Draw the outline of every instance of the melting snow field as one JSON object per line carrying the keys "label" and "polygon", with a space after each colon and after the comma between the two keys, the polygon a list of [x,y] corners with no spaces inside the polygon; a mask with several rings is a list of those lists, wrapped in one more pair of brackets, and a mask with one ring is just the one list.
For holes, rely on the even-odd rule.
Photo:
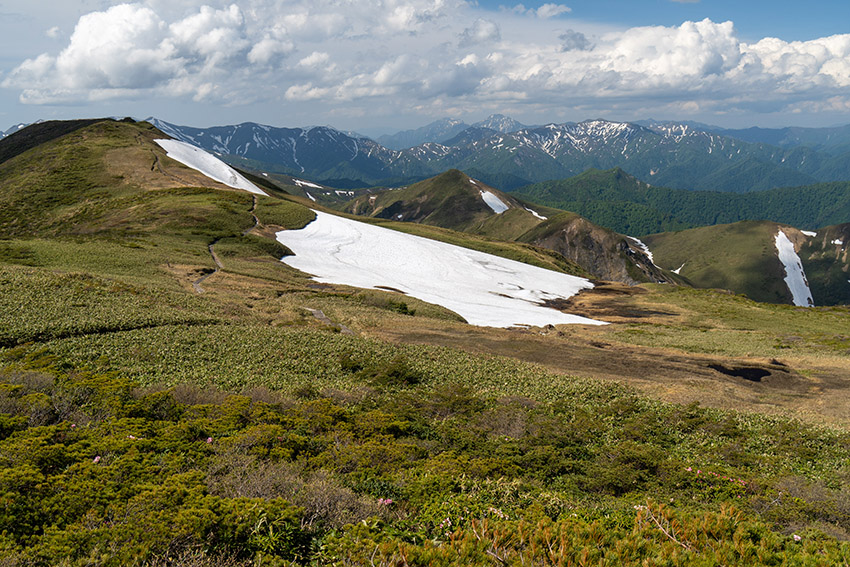
{"label": "melting snow field", "polygon": [[543,326],[549,324],[589,324],[600,325],[605,323],[543,307],[539,302],[552,299],[565,299],[593,286],[588,280],[544,269],[480,252],[355,221],[316,211],[317,218],[303,229],[277,232],[277,239],[296,254],[282,259],[288,265],[315,276],[315,281],[375,289],[380,287],[396,289],[427,302],[441,305],[464,317],[471,325],[505,327],[521,325]]}
{"label": "melting snow field", "polygon": [[509,209],[509,206],[502,201],[498,196],[491,192],[483,190],[480,190],[481,197],[488,206],[497,214],[503,213]]}
{"label": "melting snow field", "polygon": [[775,241],[779,259],[785,267],[786,275],[784,279],[789,290],[791,292],[794,305],[807,307],[814,306],[812,295],[803,269],[801,261],[794,248],[793,244],[784,232],[780,230],[776,236]]}
{"label": "melting snow field", "polygon": [[158,139],[154,141],[167,152],[167,156],[187,166],[200,172],[214,180],[234,188],[245,190],[255,194],[266,195],[263,191],[229,166],[214,156],[201,149],[181,141],[166,139]]}

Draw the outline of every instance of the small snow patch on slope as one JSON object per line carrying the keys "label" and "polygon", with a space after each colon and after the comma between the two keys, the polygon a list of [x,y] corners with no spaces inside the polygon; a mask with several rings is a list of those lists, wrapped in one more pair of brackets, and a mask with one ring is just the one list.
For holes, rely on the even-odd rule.
{"label": "small snow patch on slope", "polygon": [[323,187],[314,183],[293,178],[294,183],[298,186],[301,187],[310,187],[318,189],[322,189]]}
{"label": "small snow patch on slope", "polygon": [[775,241],[779,259],[785,267],[786,275],[784,279],[788,288],[792,295],[792,300],[794,305],[807,307],[814,306],[812,295],[803,269],[801,261],[794,248],[793,244],[784,232],[780,230],[776,236]]}
{"label": "small snow patch on slope", "polygon": [[836,239],[832,241],[831,240],[831,244],[841,246],[845,245],[844,244],[843,240],[839,239]]}
{"label": "small snow patch on slope", "polygon": [[525,207],[525,210],[529,212],[534,216],[539,219],[544,221],[549,219],[548,218],[548,217],[543,216],[538,213],[535,211],[529,208]]}
{"label": "small snow patch on slope", "polygon": [[639,249],[644,252],[649,259],[653,266],[658,267],[654,262],[653,254],[645,243],[638,239],[633,237],[626,237],[634,242]]}
{"label": "small snow patch on slope", "polygon": [[685,264],[684,262],[678,269],[674,270],[672,270],[672,272],[678,275],[680,275],[681,270],[684,268]]}
{"label": "small snow patch on slope", "polygon": [[176,140],[158,139],[154,141],[167,152],[168,157],[202,173],[211,179],[237,189],[241,189],[255,194],[266,195],[263,191],[222,161],[205,151],[187,143]]}
{"label": "small snow patch on slope", "polygon": [[805,235],[809,237],[815,237],[817,236],[817,232],[811,231],[801,230],[800,232]]}
{"label": "small snow patch on slope", "polygon": [[508,327],[517,325],[582,324],[599,325],[603,323],[542,306],[545,300],[565,299],[594,286],[587,280],[472,250],[316,211],[316,219],[301,230],[288,230],[277,233],[277,239],[296,254],[282,259],[286,264],[313,275],[317,281],[374,289],[380,287],[396,289],[424,301],[444,306],[465,318],[471,324],[481,326]]}
{"label": "small snow patch on slope", "polygon": [[496,214],[500,214],[508,210],[510,207],[501,200],[493,193],[488,191],[480,190],[481,197],[484,201]]}

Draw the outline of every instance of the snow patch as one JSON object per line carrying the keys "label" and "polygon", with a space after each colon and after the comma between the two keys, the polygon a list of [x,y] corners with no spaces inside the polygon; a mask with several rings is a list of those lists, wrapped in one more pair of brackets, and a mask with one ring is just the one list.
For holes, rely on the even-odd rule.
{"label": "snow patch", "polygon": [[784,280],[792,296],[793,305],[806,307],[814,306],[812,295],[803,269],[801,261],[794,248],[793,244],[784,232],[779,230],[775,238],[775,243],[778,253],[778,257],[784,266],[786,274]]}
{"label": "snow patch", "polygon": [[539,219],[544,221],[549,219],[548,218],[548,217],[543,216],[531,209],[526,207],[525,210],[529,212],[534,216]]}
{"label": "snow patch", "polygon": [[815,237],[817,236],[817,232],[811,231],[801,230],[800,232],[805,235],[809,237]]}
{"label": "snow patch", "polygon": [[316,202],[316,198],[312,196],[309,192],[305,191],[306,196],[311,200],[315,202]]}
{"label": "snow patch", "polygon": [[683,263],[678,269],[674,270],[671,271],[679,276],[682,269],[685,265],[685,263]]}
{"label": "snow patch", "polygon": [[266,195],[263,191],[222,161],[205,151],[182,141],[166,139],[156,139],[155,142],[167,152],[167,156],[187,166],[200,172],[210,178],[233,188],[241,189],[255,194]]}
{"label": "snow patch", "polygon": [[843,240],[841,239],[836,239],[831,242],[834,245],[843,246],[844,244]]}
{"label": "snow patch", "polygon": [[302,187],[310,187],[318,189],[322,189],[322,186],[321,186],[317,184],[302,180],[293,178],[293,181],[297,186]]}
{"label": "snow patch", "polygon": [[509,206],[506,204],[497,196],[493,193],[488,191],[480,190],[481,197],[484,201],[496,214],[500,214],[508,210]]}
{"label": "snow patch", "polygon": [[587,280],[468,249],[316,211],[316,219],[301,230],[288,230],[277,233],[277,239],[296,254],[281,259],[288,265],[312,275],[317,282],[349,285],[364,288],[390,287],[427,302],[441,305],[459,314],[471,324],[481,326],[506,327],[519,325],[578,324],[600,325],[605,323],[551,309],[540,304],[546,300],[565,299],[594,286]]}
{"label": "snow patch", "polygon": [[636,238],[632,237],[626,237],[634,242],[639,249],[644,252],[649,259],[653,266],[658,267],[654,262],[653,254],[647,246],[640,240]]}

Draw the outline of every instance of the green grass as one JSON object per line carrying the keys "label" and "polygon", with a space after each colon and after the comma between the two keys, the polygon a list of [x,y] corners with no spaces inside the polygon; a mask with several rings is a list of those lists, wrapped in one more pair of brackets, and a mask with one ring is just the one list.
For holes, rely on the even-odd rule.
{"label": "green grass", "polygon": [[659,234],[646,237],[644,241],[653,252],[656,263],[668,269],[682,268],[680,273],[698,287],[726,289],[745,294],[754,300],[773,303],[790,303],[790,294],[784,281],[784,268],[777,258],[774,240],[777,229],[776,223],[748,221],[735,224],[698,228],[680,232]]}
{"label": "green grass", "polygon": [[675,321],[667,324],[633,323],[619,327],[613,334],[625,342],[654,347],[673,347],[688,352],[715,354],[730,356],[780,357],[795,356],[829,356],[845,358],[850,349],[850,319],[847,307],[806,308],[784,305],[758,303],[747,298],[724,292],[691,289],[683,287],[652,286],[653,293],[642,298],[647,304],[659,309],[682,314]]}

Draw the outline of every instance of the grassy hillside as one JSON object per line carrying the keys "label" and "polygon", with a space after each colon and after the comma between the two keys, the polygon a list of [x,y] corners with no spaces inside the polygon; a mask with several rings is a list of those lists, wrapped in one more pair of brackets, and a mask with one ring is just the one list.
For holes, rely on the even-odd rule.
{"label": "grassy hillside", "polygon": [[738,223],[698,228],[675,233],[666,233],[645,237],[645,241],[652,251],[658,263],[671,269],[681,268],[679,273],[699,287],[725,289],[745,294],[754,300],[775,303],[789,303],[791,297],[784,280],[785,275],[784,268],[778,258],[774,240],[778,229],[776,223],[747,221]]}
{"label": "grassy hillside", "polygon": [[692,191],[651,186],[618,169],[603,171],[591,170],[569,179],[539,183],[519,189],[516,195],[529,201],[576,212],[593,222],[621,233],[637,236],[716,224],[726,224],[746,220],[769,220],[811,230],[824,226],[843,222],[850,217],[850,184],[844,182],[824,183],[806,186],[780,188],[743,194],[706,191]]}
{"label": "grassy hillside", "polygon": [[[261,196],[225,189],[168,159],[149,140],[160,135],[143,124],[102,122],[56,138],[0,163],[0,458],[0,565],[198,565],[550,565],[591,563],[601,565],[836,565],[849,558],[847,354],[850,322],[846,309],[809,309],[757,304],[736,296],[669,286],[603,286],[563,307],[612,321],[608,327],[511,330],[469,327],[445,310],[398,294],[319,284],[277,261],[287,251],[269,237],[278,229],[303,227],[313,215],[299,199]],[[532,254],[532,247],[501,243],[420,224],[393,223],[396,227],[479,246]],[[758,382],[734,374],[741,366],[764,373]]]}

